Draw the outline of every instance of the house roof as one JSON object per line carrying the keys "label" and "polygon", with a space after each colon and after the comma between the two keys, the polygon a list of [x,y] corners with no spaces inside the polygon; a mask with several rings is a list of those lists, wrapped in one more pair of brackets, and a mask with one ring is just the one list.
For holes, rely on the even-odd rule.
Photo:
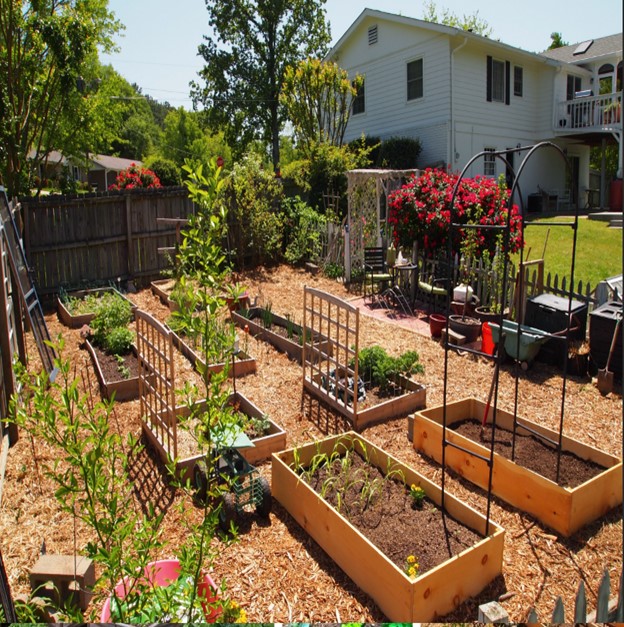
{"label": "house roof", "polygon": [[[352,34],[366,18],[370,18],[389,21],[423,29],[430,31],[448,35],[450,37],[466,37],[476,42],[486,43],[497,48],[502,48],[515,51],[515,52],[537,58],[544,62],[544,55],[523,50],[497,40],[468,31],[461,29],[423,20],[366,8],[360,14],[347,30],[327,54],[326,58],[331,59],[349,38]],[[559,65],[558,59],[547,59],[546,62],[555,65]]]}
{"label": "house roof", "polygon": [[[561,62],[573,64],[583,64],[593,60],[608,56],[612,57],[619,54],[621,57],[623,48],[622,41],[623,34],[619,33],[612,35],[595,39],[591,39],[571,45],[544,51],[541,55]],[[579,48],[586,51],[575,54],[576,50]],[[591,44],[584,48],[580,44]]]}
{"label": "house roof", "polygon": [[121,171],[129,167],[134,164],[138,166],[142,166],[142,162],[138,160],[127,159],[118,157],[96,154],[90,156],[91,161],[95,164],[106,170]]}

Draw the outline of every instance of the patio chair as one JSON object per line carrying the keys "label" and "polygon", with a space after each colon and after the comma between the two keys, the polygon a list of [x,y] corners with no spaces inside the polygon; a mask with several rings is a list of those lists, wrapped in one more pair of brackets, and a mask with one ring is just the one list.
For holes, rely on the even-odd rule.
{"label": "patio chair", "polygon": [[386,264],[386,250],[382,247],[369,247],[364,249],[364,263],[365,277],[364,294],[365,298],[370,297],[372,303],[378,302],[382,302],[382,295],[388,288],[392,279]]}
{"label": "patio chair", "polygon": [[442,298],[444,302],[449,296],[450,278],[442,276],[436,276],[433,270],[425,267],[425,262],[421,261],[418,265],[416,286],[417,292],[421,297],[421,301],[425,304],[428,315],[434,310],[440,310],[439,302]]}

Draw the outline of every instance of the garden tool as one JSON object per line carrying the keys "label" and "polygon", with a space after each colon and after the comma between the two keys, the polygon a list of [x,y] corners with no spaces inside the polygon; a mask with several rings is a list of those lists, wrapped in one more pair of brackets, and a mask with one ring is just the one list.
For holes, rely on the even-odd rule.
{"label": "garden tool", "polygon": [[501,357],[497,356],[496,362],[493,373],[491,385],[489,392],[488,398],[485,409],[480,433],[480,438],[483,442],[484,438],[484,432],[486,423],[490,408],[495,385],[497,377],[499,370],[500,358]]}
{"label": "garden tool", "polygon": [[610,348],[605,368],[603,369],[599,369],[597,376],[597,386],[601,394],[605,395],[611,392],[613,388],[613,382],[614,374],[609,369],[614,350],[622,321],[621,316],[616,323]]}

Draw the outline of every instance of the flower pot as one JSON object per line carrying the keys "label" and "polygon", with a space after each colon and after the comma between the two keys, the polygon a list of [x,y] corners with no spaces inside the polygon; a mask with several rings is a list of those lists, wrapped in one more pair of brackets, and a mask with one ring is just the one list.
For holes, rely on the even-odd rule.
{"label": "flower pot", "polygon": [[449,325],[452,330],[466,338],[466,342],[469,343],[475,342],[479,337],[481,330],[481,321],[475,318],[455,314],[449,315]]}
{"label": "flower pot", "polygon": [[233,311],[239,311],[242,309],[250,309],[250,298],[246,291],[245,293],[238,297],[228,296],[226,298],[226,304],[230,313]]}
{"label": "flower pot", "polygon": [[[480,305],[480,306],[475,307],[474,313],[474,317],[478,318],[482,323],[487,322],[493,322],[497,323],[500,319],[500,314],[488,306],[484,306]],[[502,315],[505,317],[505,314]]]}
{"label": "flower pot", "polygon": [[[180,572],[180,564],[177,559],[161,560],[149,563],[144,570],[145,582],[156,587],[166,587],[178,579]],[[202,604],[204,611],[206,622],[215,622],[218,615],[217,611],[208,605],[215,600],[217,587],[211,576],[205,573],[197,588],[197,595],[206,599]],[[127,594],[130,581],[129,577],[126,577],[115,586],[114,592],[118,599],[123,600]],[[111,616],[110,607],[113,594],[105,602],[101,614],[100,623],[109,623]]]}
{"label": "flower pot", "polygon": [[432,338],[441,338],[442,330],[446,327],[447,319],[445,315],[433,313],[429,317],[429,323],[431,335]]}

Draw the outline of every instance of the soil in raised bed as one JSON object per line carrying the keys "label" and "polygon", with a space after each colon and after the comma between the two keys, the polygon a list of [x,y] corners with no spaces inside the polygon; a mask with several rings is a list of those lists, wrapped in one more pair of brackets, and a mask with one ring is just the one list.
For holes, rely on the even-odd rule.
{"label": "soil in raised bed", "polygon": [[123,365],[130,371],[127,377],[122,376],[117,358],[113,355],[101,350],[98,346],[93,345],[94,350],[98,360],[100,369],[104,379],[108,383],[115,382],[135,378],[139,376],[139,362],[135,353],[131,352],[123,356]]}
{"label": "soil in raised bed", "polygon": [[[418,562],[418,573],[421,575],[482,540],[482,536],[442,512],[437,505],[426,497],[420,507],[414,506],[408,489],[402,481],[387,477],[377,468],[369,464],[358,454],[351,451],[352,464],[348,473],[349,479],[345,479],[345,473],[340,473],[338,481],[332,484],[332,478],[337,475],[336,465],[340,466],[342,458],[332,461],[333,472],[322,466],[309,478],[311,487],[320,494],[336,509],[373,544],[401,569],[405,571],[408,556],[414,556]],[[367,488],[373,486],[373,497],[370,501],[366,498]],[[366,481],[357,480],[366,475]],[[345,481],[349,485],[342,491]],[[337,502],[340,493],[340,506]]]}
{"label": "soil in raised bed", "polygon": [[[533,435],[528,435],[519,430],[516,435],[514,462],[523,467],[537,473],[553,482],[557,482],[557,449]],[[591,461],[582,459],[573,453],[562,450],[560,468],[559,485],[574,488],[591,479],[605,470],[603,466]],[[481,423],[473,418],[450,425],[454,431],[471,440],[490,448],[492,433],[492,425],[486,425],[481,438]],[[494,451],[507,459],[511,459],[513,433],[498,426],[496,430]]]}

